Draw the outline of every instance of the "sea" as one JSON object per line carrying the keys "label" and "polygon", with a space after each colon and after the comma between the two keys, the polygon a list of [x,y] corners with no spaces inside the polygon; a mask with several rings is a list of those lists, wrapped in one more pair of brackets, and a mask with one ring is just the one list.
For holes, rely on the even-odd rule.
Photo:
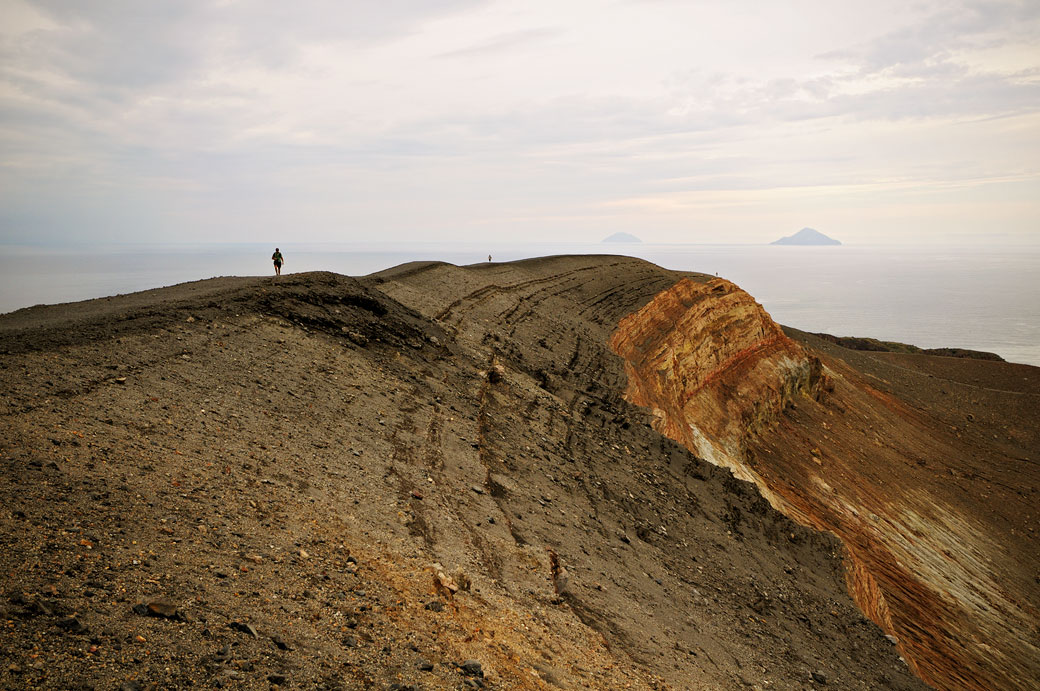
{"label": "sea", "polygon": [[[506,244],[492,243],[390,244],[280,244],[285,260],[284,273],[324,270],[358,277],[414,260],[436,260],[462,265],[488,261],[507,261],[558,254],[618,254],[642,258],[669,269],[705,272],[729,279],[748,291],[780,323],[806,331],[898,341],[925,348],[956,347],[994,352],[1009,361],[1040,366],[1040,245],[1012,247],[821,246],[721,245],[629,243],[574,243]],[[0,313],[34,305],[70,302],[125,293],[213,277],[271,275],[273,245],[247,243],[179,245],[95,245],[78,248],[0,245]]]}

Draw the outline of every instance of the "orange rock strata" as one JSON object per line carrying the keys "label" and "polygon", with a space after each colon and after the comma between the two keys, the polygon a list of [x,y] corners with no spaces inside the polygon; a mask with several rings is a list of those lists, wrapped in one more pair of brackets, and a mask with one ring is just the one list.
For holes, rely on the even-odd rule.
{"label": "orange rock strata", "polygon": [[869,383],[840,360],[828,359],[826,364],[784,334],[752,297],[727,280],[714,279],[703,284],[684,279],[620,322],[610,341],[614,351],[624,359],[628,376],[627,401],[653,410],[656,429],[703,457],[756,484],[772,505],[800,523],[839,535],[847,549],[847,585],[852,596],[866,615],[895,638],[909,666],[928,683],[940,689],[1030,688],[1040,667],[1035,608],[1029,604],[1030,587],[1001,544],[999,534],[1008,528],[970,496],[950,491],[947,472],[957,474],[950,460],[964,456],[964,449],[943,426]]}

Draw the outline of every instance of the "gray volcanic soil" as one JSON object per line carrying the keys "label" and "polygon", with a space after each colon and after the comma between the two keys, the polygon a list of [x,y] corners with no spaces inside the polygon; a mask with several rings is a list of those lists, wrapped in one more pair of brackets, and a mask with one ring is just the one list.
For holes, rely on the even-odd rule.
{"label": "gray volcanic soil", "polygon": [[0,623],[0,685],[11,688],[177,688],[192,685],[232,688],[700,688],[924,688],[907,671],[887,639],[857,611],[844,590],[840,547],[835,539],[800,528],[771,509],[755,490],[649,429],[647,413],[622,401],[625,371],[606,343],[617,322],[681,276],[639,260],[616,257],[559,257],[500,265],[407,264],[360,280],[324,273],[205,281],[85,303],[33,308],[0,317],[3,399]]}

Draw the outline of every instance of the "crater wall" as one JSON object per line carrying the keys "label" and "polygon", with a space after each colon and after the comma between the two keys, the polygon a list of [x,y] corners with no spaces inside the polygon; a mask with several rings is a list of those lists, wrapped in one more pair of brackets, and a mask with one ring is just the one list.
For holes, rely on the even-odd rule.
{"label": "crater wall", "polygon": [[[752,297],[732,283],[718,278],[700,284],[685,278],[621,321],[610,342],[613,350],[624,359],[628,378],[626,399],[653,411],[655,428],[703,457],[756,484],[772,505],[798,522],[839,536],[847,551],[847,586],[861,610],[895,639],[907,663],[924,680],[939,689],[1032,688],[1040,674],[1036,624],[1035,547],[1016,558],[1009,553],[1007,540],[1015,537],[1013,504],[1024,508],[1027,492],[1008,492],[1009,505],[995,508],[958,480],[1009,460],[993,449],[979,446],[966,450],[958,432],[892,395],[887,380],[863,375],[839,359],[820,354],[789,338]],[[1021,479],[1035,490],[1035,476]]]}

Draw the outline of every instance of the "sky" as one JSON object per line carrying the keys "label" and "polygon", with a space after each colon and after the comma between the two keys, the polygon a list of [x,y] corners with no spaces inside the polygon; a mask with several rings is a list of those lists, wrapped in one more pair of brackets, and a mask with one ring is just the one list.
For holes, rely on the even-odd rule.
{"label": "sky", "polygon": [[708,1],[690,0],[178,0],[0,0],[0,243],[217,242],[468,242],[485,240],[594,242],[621,230],[653,243],[764,243],[809,226],[849,244],[897,243],[1040,244],[1040,3],[1035,0]]}

